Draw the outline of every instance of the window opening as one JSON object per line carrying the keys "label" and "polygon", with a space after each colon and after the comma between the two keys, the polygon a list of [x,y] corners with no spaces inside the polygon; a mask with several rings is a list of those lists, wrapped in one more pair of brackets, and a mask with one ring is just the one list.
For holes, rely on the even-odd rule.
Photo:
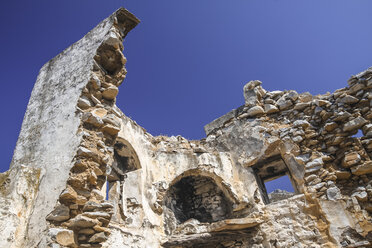
{"label": "window opening", "polygon": [[288,169],[286,165],[280,156],[275,156],[259,163],[253,167],[258,185],[261,193],[262,198],[265,204],[267,204],[289,198],[297,193],[296,187]]}
{"label": "window opening", "polygon": [[272,178],[264,182],[266,189],[268,194],[269,202],[274,202],[278,201],[292,197],[295,193],[293,186],[290,179],[288,175],[284,175],[276,178]]}

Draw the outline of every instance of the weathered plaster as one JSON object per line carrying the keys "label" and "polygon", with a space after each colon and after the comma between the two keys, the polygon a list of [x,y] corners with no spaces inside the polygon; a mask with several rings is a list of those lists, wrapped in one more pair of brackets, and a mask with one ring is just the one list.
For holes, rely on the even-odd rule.
{"label": "weathered plaster", "polygon": [[[349,86],[329,94],[313,96],[308,93],[299,94],[294,91],[265,91],[258,80],[247,83],[243,89],[245,104],[205,126],[207,137],[201,140],[190,141],[180,136],[153,136],[119,110],[115,104],[118,88],[126,74],[122,43],[125,35],[140,21],[126,10],[119,9],[79,41],[46,64],[41,70],[30,99],[10,170],[0,175],[0,203],[1,211],[0,226],[5,239],[0,245],[9,247],[230,247],[369,247],[372,243],[371,205],[372,193],[372,110],[372,68],[349,79]],[[282,193],[276,202],[271,201],[264,186],[264,181],[283,175],[288,174],[296,191],[292,194]],[[180,210],[189,212],[187,221],[180,217]],[[361,138],[352,137],[360,129],[364,132]],[[192,203],[188,209],[183,206],[185,198]],[[212,215],[207,218],[199,218],[203,213]]]}

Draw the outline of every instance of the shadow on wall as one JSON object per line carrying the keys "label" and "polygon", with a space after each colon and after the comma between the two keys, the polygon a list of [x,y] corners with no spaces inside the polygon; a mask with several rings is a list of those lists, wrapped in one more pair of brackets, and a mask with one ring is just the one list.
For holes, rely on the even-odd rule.
{"label": "shadow on wall", "polygon": [[127,140],[118,137],[114,146],[114,160],[112,164],[107,173],[106,194],[106,199],[112,203],[114,207],[114,213],[112,219],[114,221],[121,223],[125,218],[123,210],[124,206],[122,205],[123,199],[123,186],[127,173],[140,169],[141,169],[141,165],[138,158],[137,154],[131,144]]}
{"label": "shadow on wall", "polygon": [[165,205],[168,211],[166,211],[166,218],[172,218],[179,225],[191,219],[195,219],[200,222],[209,223],[214,222],[228,218],[231,216],[233,203],[229,200],[220,188],[216,184],[213,179],[205,176],[187,176],[182,178],[171,186],[168,191],[165,200]]}

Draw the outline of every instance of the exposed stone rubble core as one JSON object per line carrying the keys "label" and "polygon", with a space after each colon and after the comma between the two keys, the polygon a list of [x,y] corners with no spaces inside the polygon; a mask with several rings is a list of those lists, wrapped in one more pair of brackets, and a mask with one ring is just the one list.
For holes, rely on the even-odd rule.
{"label": "exposed stone rubble core", "polygon": [[[205,126],[207,138],[196,141],[189,141],[182,137],[153,136],[121,112],[115,105],[118,88],[126,74],[122,43],[125,36],[140,21],[124,9],[119,9],[79,41],[49,62],[41,70],[31,97],[14,154],[10,171],[0,174],[0,225],[2,232],[1,247],[178,247],[372,247],[372,122],[372,68],[349,79],[349,86],[329,94],[314,96],[308,93],[299,94],[293,90],[268,92],[262,88],[260,81],[250,81],[244,88],[245,104]],[[264,182],[287,174],[295,190],[294,195],[276,191],[268,196]],[[362,137],[354,137],[359,129]]]}

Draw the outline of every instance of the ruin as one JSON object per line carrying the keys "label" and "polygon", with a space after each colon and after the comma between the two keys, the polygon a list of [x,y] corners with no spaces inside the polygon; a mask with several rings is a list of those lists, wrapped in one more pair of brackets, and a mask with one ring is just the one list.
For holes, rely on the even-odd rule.
{"label": "ruin", "polygon": [[[0,175],[0,226],[1,232],[0,247],[129,247],[133,248],[182,247],[255,247],[372,247],[372,68],[351,77],[346,87],[327,94],[314,96],[294,91],[266,91],[259,81],[251,81],[244,86],[245,104],[205,126],[206,139],[189,141],[182,137],[153,136],[124,114],[115,104],[118,88],[126,76],[123,39],[140,22],[133,14],[121,8],[99,24],[84,37],[43,66],[35,84],[24,119],[10,169]],[[295,192],[291,195],[280,191],[269,195],[263,183],[285,175],[290,179]],[[353,137],[361,129],[362,137]]]}

